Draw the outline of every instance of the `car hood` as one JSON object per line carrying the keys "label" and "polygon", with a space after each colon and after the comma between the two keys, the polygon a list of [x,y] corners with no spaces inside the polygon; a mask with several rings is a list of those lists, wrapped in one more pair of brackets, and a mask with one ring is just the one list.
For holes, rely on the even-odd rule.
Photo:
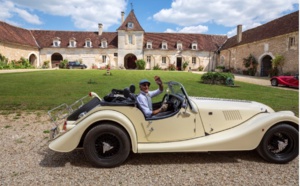
{"label": "car hood", "polygon": [[224,110],[251,110],[259,112],[274,112],[274,110],[268,106],[264,104],[258,102],[252,101],[243,100],[227,99],[216,98],[196,97],[190,97],[190,100],[194,102],[200,110],[203,109],[210,109],[215,110],[213,109]]}
{"label": "car hood", "polygon": [[254,101],[226,99],[212,98],[194,97],[190,97],[190,101],[197,107],[198,114],[199,113],[204,126],[206,128],[206,132],[213,133],[228,129],[240,124],[260,113],[267,113],[274,112],[274,110],[268,106]]}

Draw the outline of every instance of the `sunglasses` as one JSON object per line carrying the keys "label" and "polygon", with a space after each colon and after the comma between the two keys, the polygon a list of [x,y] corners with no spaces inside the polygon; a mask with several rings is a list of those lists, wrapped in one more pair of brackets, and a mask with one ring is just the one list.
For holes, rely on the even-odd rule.
{"label": "sunglasses", "polygon": [[145,87],[146,86],[148,86],[149,88],[150,84],[148,83],[142,83],[141,85]]}

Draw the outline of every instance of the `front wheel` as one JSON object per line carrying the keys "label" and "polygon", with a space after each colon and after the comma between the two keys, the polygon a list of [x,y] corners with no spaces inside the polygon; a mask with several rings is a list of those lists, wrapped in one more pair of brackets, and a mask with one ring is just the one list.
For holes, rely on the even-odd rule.
{"label": "front wheel", "polygon": [[273,127],[267,131],[259,145],[256,149],[261,157],[270,162],[277,163],[287,163],[297,157],[299,153],[299,134],[298,130],[294,128],[294,127],[287,124],[280,124]]}
{"label": "front wheel", "polygon": [[85,155],[90,162],[96,167],[103,167],[108,168],[117,166],[123,163],[127,158],[130,152],[130,141],[128,136],[126,132],[121,128],[115,125],[111,124],[103,124],[96,126],[89,131],[85,137],[83,146]]}

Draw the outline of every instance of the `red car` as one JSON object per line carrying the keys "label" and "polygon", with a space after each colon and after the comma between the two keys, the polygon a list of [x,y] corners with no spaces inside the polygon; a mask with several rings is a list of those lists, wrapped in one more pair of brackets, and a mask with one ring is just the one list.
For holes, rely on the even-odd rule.
{"label": "red car", "polygon": [[294,76],[276,76],[272,77],[270,81],[271,81],[271,85],[274,86],[282,85],[292,87],[299,88],[299,76],[298,74]]}

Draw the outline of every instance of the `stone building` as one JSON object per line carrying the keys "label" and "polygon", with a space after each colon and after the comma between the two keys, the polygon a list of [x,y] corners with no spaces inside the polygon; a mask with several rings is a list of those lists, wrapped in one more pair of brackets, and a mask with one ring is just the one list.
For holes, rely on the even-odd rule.
{"label": "stone building", "polygon": [[[118,69],[136,69],[135,61],[143,58],[146,62],[146,69],[152,69],[156,66],[166,70],[170,65],[174,65],[178,70],[183,70],[183,64],[188,62],[188,69],[193,70],[197,70],[202,67],[204,71],[211,71],[221,65],[236,72],[243,70],[242,59],[251,53],[258,58],[260,63],[259,70],[257,75],[266,75],[265,69],[269,69],[270,61],[276,53],[284,55],[285,61],[284,71],[294,72],[298,71],[298,51],[298,12],[293,13],[265,24],[259,27],[246,31],[228,39],[226,35],[191,34],[190,33],[153,33],[145,32],[132,10],[124,20],[124,12],[121,13],[122,19],[121,25],[116,32],[103,32],[103,25],[98,23],[98,32],[68,31],[28,30],[10,25],[4,22],[0,22],[0,53],[10,60],[17,60],[23,57],[30,60],[31,63],[39,69],[45,61],[50,61],[50,68],[55,68],[62,60],[75,61],[79,61],[85,64],[90,68],[103,68],[109,64],[111,68]],[[240,41],[236,40],[240,37]]]}
{"label": "stone building", "polygon": [[258,62],[258,67],[255,76],[268,76],[272,66],[271,60],[277,55],[282,55],[284,59],[283,73],[293,74],[299,73],[299,11],[298,11],[269,22],[265,24],[241,33],[242,25],[237,25],[237,35],[228,39],[220,50],[220,60],[217,65],[224,66],[228,69],[232,69],[235,73],[241,73],[246,70],[245,66],[243,64],[243,59],[248,57],[250,54],[254,56]]}

